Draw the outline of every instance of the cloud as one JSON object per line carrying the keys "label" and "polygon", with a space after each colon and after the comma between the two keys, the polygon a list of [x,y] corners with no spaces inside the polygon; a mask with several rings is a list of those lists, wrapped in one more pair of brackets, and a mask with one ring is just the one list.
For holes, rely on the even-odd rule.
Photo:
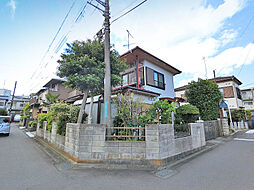
{"label": "cloud", "polygon": [[[227,21],[244,8],[246,4],[246,0],[224,0],[221,4],[216,7],[209,5],[205,6],[203,0],[192,1],[186,0],[179,2],[166,2],[162,8],[157,9],[158,5],[154,2],[148,3],[144,9],[140,8],[139,12],[122,19],[121,22],[112,25],[112,31],[120,40],[115,40],[115,47],[121,53],[128,50],[122,45],[127,43],[127,34],[126,29],[128,29],[135,38],[130,41],[136,43],[134,46],[138,45],[146,50],[159,57],[165,61],[186,73],[192,74],[191,80],[200,77],[205,78],[205,69],[204,62],[202,58],[206,56],[206,61],[208,73],[208,77],[212,77],[213,74],[212,69],[220,70],[223,74],[230,73],[234,67],[239,67],[244,61],[236,62],[237,57],[241,57],[246,54],[246,50],[249,46],[230,49],[220,53],[221,49],[227,44],[233,41],[237,37],[238,31],[226,25]],[[246,64],[251,62],[252,55],[250,55]],[[154,10],[152,13],[147,10]],[[227,63],[223,63],[227,60]]]}
{"label": "cloud", "polygon": [[7,7],[8,5],[11,9],[11,13],[13,19],[14,18],[16,9],[16,2],[13,0],[11,0],[7,3]]}

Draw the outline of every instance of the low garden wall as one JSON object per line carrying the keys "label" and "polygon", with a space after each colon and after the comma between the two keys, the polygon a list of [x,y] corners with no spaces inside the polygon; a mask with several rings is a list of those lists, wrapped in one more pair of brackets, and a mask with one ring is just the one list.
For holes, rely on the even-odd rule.
{"label": "low garden wall", "polygon": [[230,132],[229,131],[228,121],[227,118],[223,118],[219,119],[210,121],[203,121],[205,133],[205,137],[206,141],[214,139],[218,138],[216,137],[228,136]]}
{"label": "low garden wall", "polygon": [[104,125],[94,124],[67,124],[65,137],[56,134],[56,124],[53,124],[51,133],[46,130],[46,122],[43,123],[43,130],[37,126],[37,136],[39,136],[63,150],[73,159],[78,162],[97,162],[109,164],[113,163],[116,164],[124,164],[136,166],[157,166],[162,165],[172,160],[201,149],[206,144],[205,140],[204,123],[193,123],[189,124],[191,129],[191,135],[183,138],[174,138],[174,129],[171,124],[151,125],[146,126],[145,131],[145,141],[109,141],[105,140],[106,128]]}

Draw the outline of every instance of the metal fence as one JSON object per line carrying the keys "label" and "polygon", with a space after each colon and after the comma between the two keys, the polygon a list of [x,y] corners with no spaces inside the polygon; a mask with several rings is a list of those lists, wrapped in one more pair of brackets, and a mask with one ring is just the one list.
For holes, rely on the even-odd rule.
{"label": "metal fence", "polygon": [[189,136],[191,135],[191,131],[190,126],[187,122],[186,124],[175,124],[174,127],[174,134],[175,138],[180,138],[184,137]]}
{"label": "metal fence", "polygon": [[206,142],[208,140],[214,139],[218,137],[223,136],[223,130],[221,126],[222,125],[218,123],[221,122],[217,120],[213,120],[211,121],[204,121],[204,125],[205,135]]}
{"label": "metal fence", "polygon": [[145,127],[106,127],[106,140],[109,141],[145,141]]}

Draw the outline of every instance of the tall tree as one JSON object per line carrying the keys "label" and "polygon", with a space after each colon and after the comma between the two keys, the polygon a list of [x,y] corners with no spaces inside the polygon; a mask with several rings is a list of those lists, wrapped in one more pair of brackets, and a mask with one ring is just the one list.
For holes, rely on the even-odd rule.
{"label": "tall tree", "polygon": [[[104,83],[105,68],[104,57],[104,44],[96,41],[86,40],[88,41],[76,41],[71,44],[67,44],[68,48],[66,50],[61,56],[61,59],[57,61],[59,62],[58,71],[57,75],[64,78],[67,80],[65,84],[68,87],[82,91],[84,95],[78,120],[78,123],[81,123],[85,108],[86,101],[89,93],[92,96],[103,93]],[[126,65],[120,61],[118,53],[114,50],[110,51],[111,67],[111,82],[112,86],[116,86],[121,83],[122,79],[121,78],[120,73],[126,69]]]}
{"label": "tall tree", "polygon": [[220,92],[217,84],[212,81],[199,79],[198,80],[197,82],[193,81],[192,82],[188,84],[187,89],[185,93],[186,98],[187,96],[187,101],[198,108],[200,112],[201,119],[206,120],[213,120],[218,118],[219,116],[219,105],[221,101],[223,98],[221,92]]}

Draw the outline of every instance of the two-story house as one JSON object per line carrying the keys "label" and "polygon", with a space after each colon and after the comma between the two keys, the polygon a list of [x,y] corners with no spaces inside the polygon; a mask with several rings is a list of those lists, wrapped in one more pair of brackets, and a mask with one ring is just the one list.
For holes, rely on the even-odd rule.
{"label": "two-story house", "polygon": [[[243,103],[240,88],[239,90],[239,86],[243,83],[240,80],[233,76],[229,76],[225,77],[218,77],[214,79],[207,79],[215,81],[219,88],[224,98],[224,100],[228,105],[230,108],[231,109],[243,108]],[[183,100],[178,104],[182,105],[187,103],[187,100],[184,94],[185,94],[186,89],[187,85],[183,86],[182,86],[175,89],[175,95],[178,99]]]}
{"label": "two-story house", "polygon": [[32,93],[30,96],[30,106],[33,119],[37,114],[42,113],[47,113],[49,110],[49,108],[44,106],[43,102],[48,102],[47,97],[46,99],[46,94],[50,93],[54,95],[59,94],[58,100],[61,101],[63,101],[67,99],[71,96],[74,96],[79,93],[81,93],[77,91],[69,88],[66,88],[64,84],[63,84],[65,80],[61,79],[51,79],[44,85],[42,89],[41,89],[36,93]]}
{"label": "two-story house", "polygon": [[254,88],[249,88],[247,89],[243,89],[241,90],[242,96],[243,104],[246,110],[250,110],[253,117],[254,115]]}
{"label": "two-story house", "polygon": [[[137,98],[141,99],[144,104],[148,106],[157,100],[162,99],[160,100],[166,99],[170,102],[173,102],[175,100],[174,87],[174,82],[173,77],[182,72],[155,56],[151,54],[137,46],[133,49],[127,52],[120,56],[120,59],[126,63],[130,67],[123,72],[121,74],[123,81],[121,85],[113,88],[112,95],[112,99],[119,93],[130,92],[134,94],[134,99]],[[93,114],[92,123],[103,123],[104,119],[104,110],[103,95],[99,95],[94,98],[93,108],[92,112]],[[91,98],[88,98],[86,103],[87,105],[85,111],[88,114]],[[81,99],[74,102],[74,105],[80,105],[82,102],[82,96],[77,98]],[[116,107],[112,104],[112,118],[116,112]]]}
{"label": "two-story house", "polygon": [[[115,92],[123,91],[124,90],[128,90],[134,92],[134,94],[142,94],[143,97],[151,103],[153,102],[154,98],[159,99],[166,99],[172,102],[175,100],[174,87],[174,82],[173,77],[176,75],[181,73],[181,71],[177,69],[155,56],[137,46],[133,49],[120,56],[121,60],[124,60],[129,67],[125,72],[121,73],[122,77],[123,77],[123,81],[122,85],[114,89]],[[147,98],[150,96],[152,99]]]}

